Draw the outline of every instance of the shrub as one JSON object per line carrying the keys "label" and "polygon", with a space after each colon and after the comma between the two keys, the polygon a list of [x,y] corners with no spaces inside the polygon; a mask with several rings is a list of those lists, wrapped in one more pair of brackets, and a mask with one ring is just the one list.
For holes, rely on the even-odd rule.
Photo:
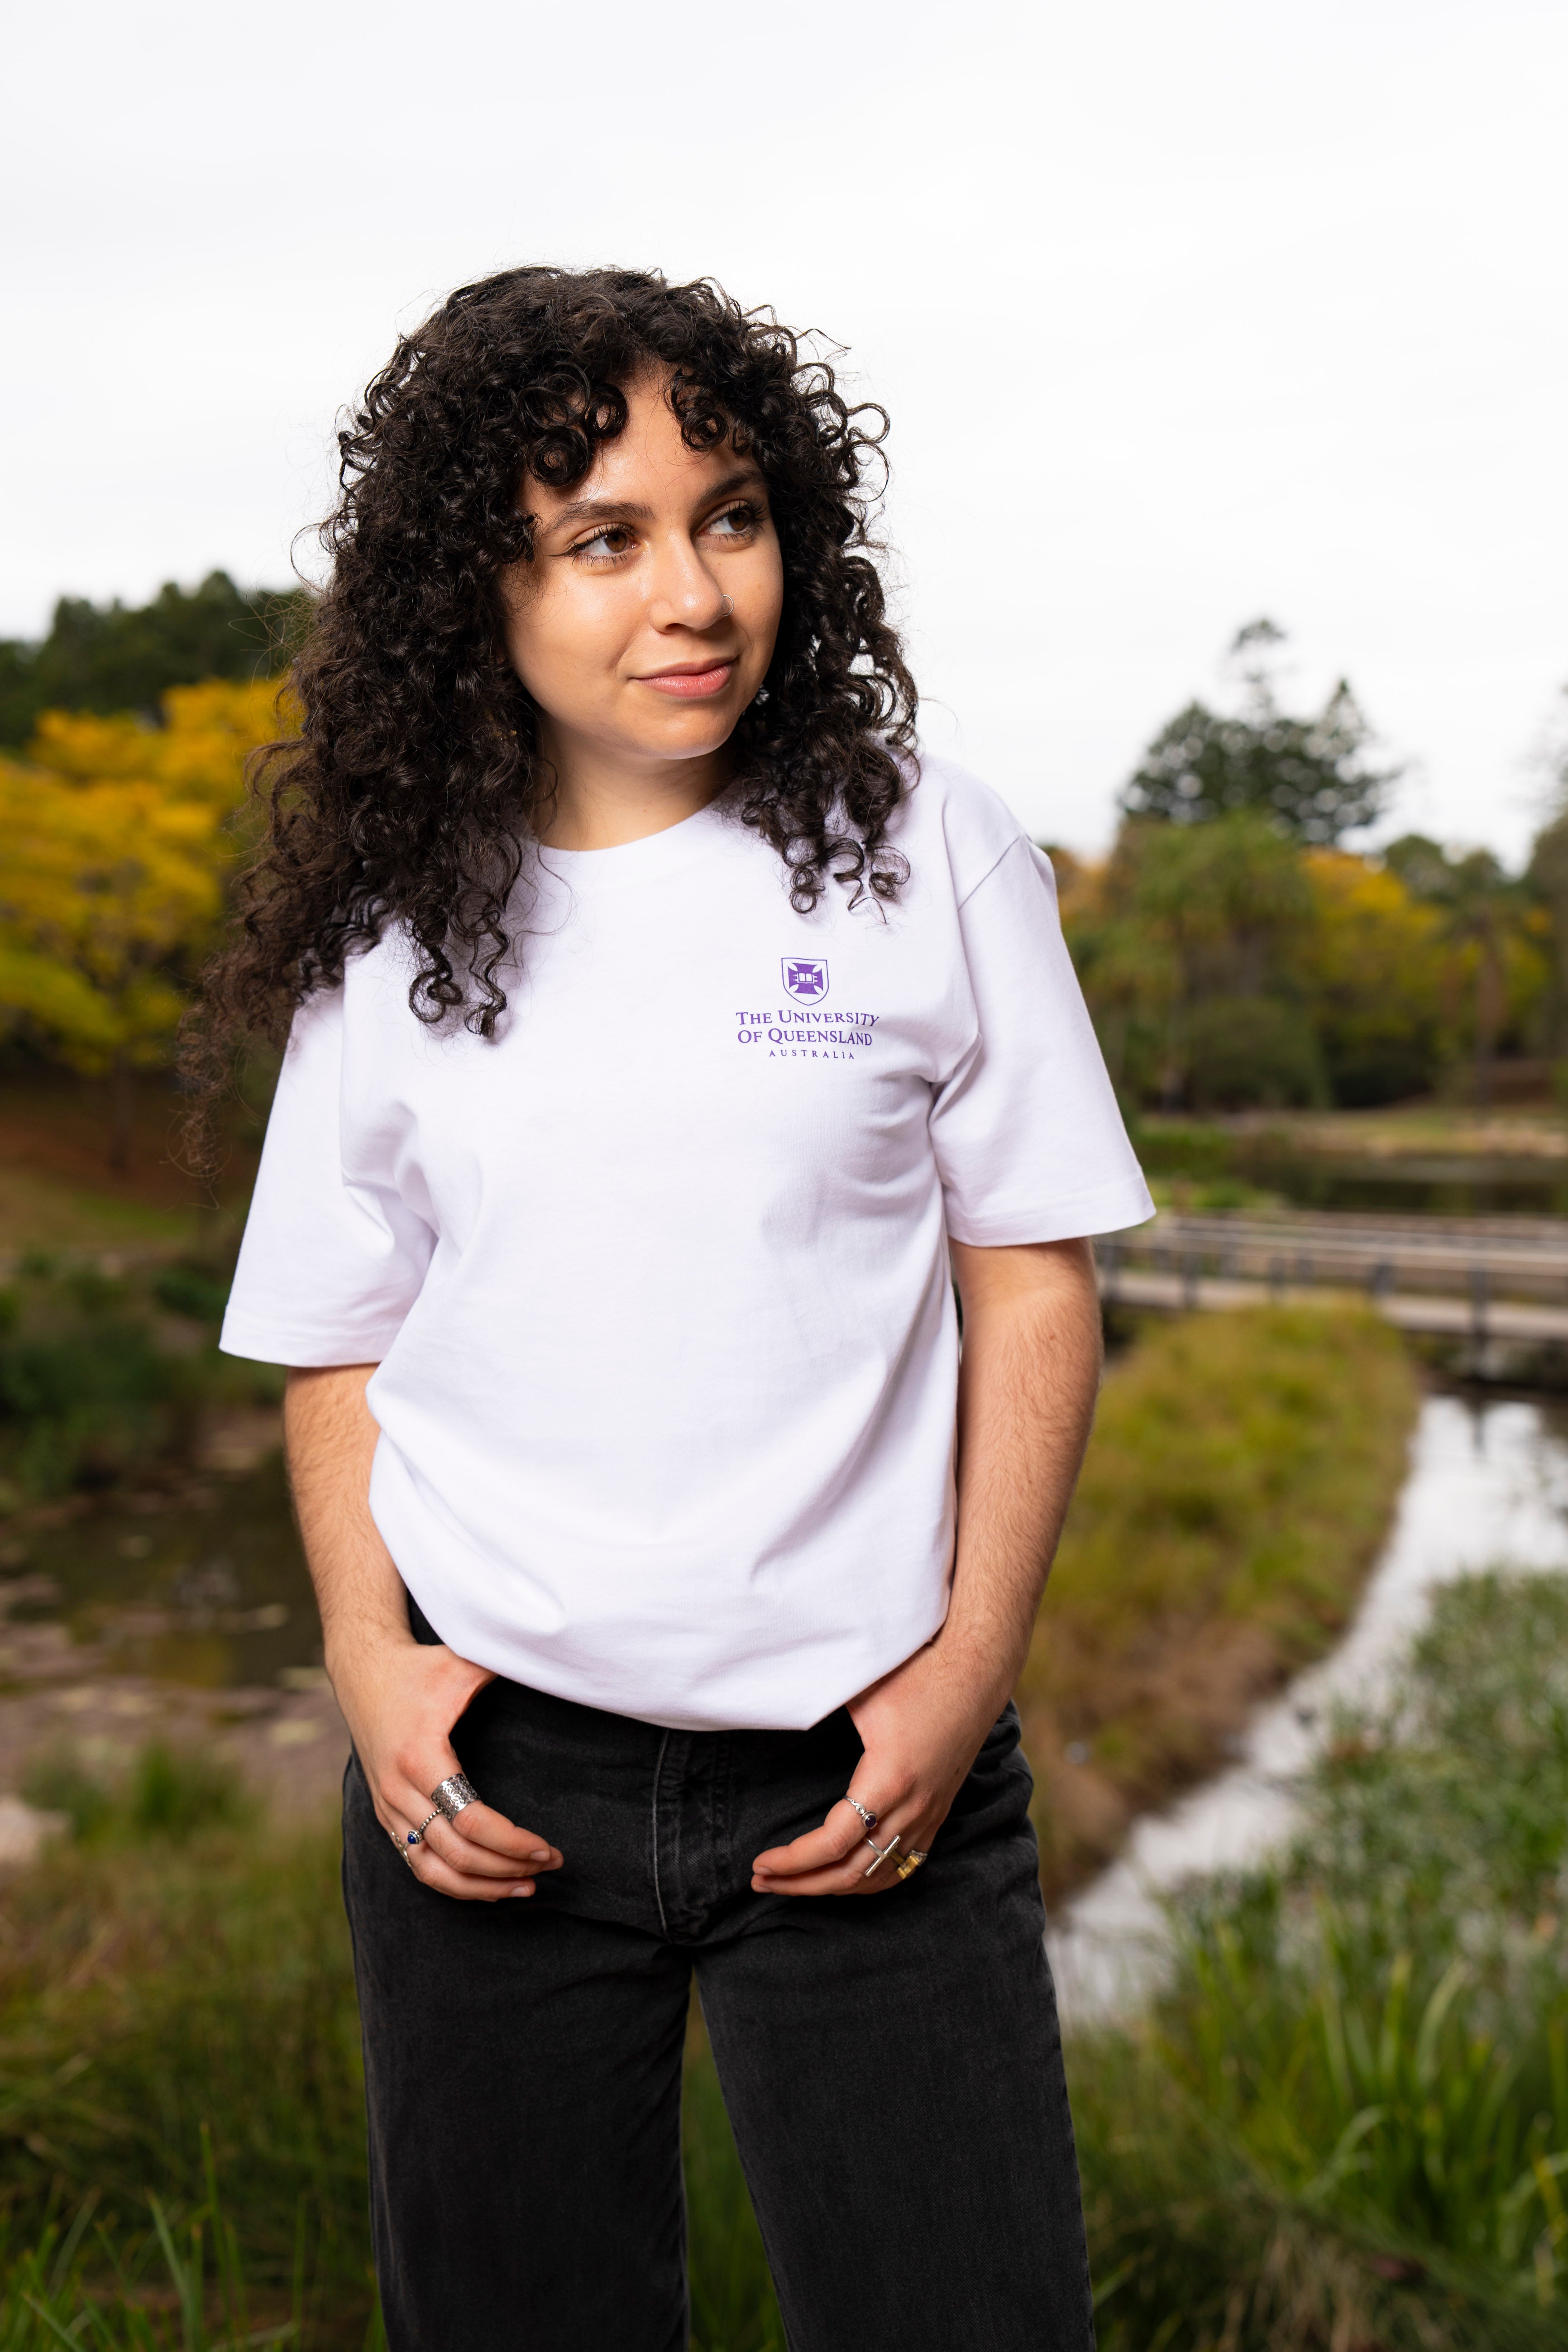
{"label": "shrub", "polygon": [[183,1262],[163,1269],[154,1279],[152,1291],[159,1303],[173,1312],[201,1323],[220,1323],[227,1303],[230,1286],[229,1277],[198,1263]]}
{"label": "shrub", "polygon": [[1189,1098],[1198,1111],[1321,1105],[1329,1097],[1320,1047],[1307,1016],[1292,1005],[1262,996],[1215,998],[1194,1006],[1187,1017],[1186,1035]]}

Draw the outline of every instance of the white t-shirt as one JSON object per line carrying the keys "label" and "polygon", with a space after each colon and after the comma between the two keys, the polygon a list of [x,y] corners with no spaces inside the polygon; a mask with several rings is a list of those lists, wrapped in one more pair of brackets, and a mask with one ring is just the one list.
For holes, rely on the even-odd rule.
{"label": "white t-shirt", "polygon": [[890,907],[830,884],[814,914],[795,913],[779,856],[719,805],[653,836],[603,852],[540,852],[538,890],[497,1038],[426,1027],[408,1010],[409,947],[391,933],[300,1011],[286,1054],[221,1344],[231,1353],[298,1366],[379,1361],[367,1395],[380,1430],[369,1491],[374,1517],[411,1593],[451,1648],[507,1677],[576,1701],[677,1728],[806,1727],[914,1652],[942,1622],[952,1565],[957,1335],[946,1239],[992,1246],[1094,1234],[1152,1213],[1062,940],[1048,865],[992,791],[930,758],[890,831],[912,871]]}

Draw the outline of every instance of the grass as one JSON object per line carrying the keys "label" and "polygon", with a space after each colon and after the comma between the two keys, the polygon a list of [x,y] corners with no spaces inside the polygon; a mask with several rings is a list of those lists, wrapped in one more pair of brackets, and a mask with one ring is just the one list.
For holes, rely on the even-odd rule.
{"label": "grass", "polygon": [[[236,1105],[228,1121],[231,1147],[215,1197],[181,1167],[178,1129],[183,1107],[165,1073],[147,1073],[137,1079],[129,1164],[119,1171],[110,1165],[109,1146],[113,1128],[107,1080],[79,1077],[61,1070],[8,1068],[0,1078],[0,1255],[37,1247],[77,1251],[156,1248],[213,1249],[220,1231],[231,1249],[259,1151],[260,1120]],[[256,1105],[265,1105],[266,1074],[258,1071]]]}
{"label": "grass", "polygon": [[1218,1182],[1253,1157],[1258,1147],[1347,1158],[1485,1154],[1557,1155],[1568,1147],[1560,1102],[1502,1103],[1485,1110],[1466,1103],[1430,1097],[1413,1101],[1358,1109],[1258,1111],[1216,1121],[1189,1115],[1144,1114],[1131,1121],[1135,1140],[1146,1173]]}
{"label": "grass", "polygon": [[1150,1322],[1109,1373],[1089,1451],[1020,1688],[1026,1744],[1040,1788],[1037,1811],[1047,1894],[1061,1894],[1113,1853],[1132,1814],[1223,1763],[1226,1741],[1261,1694],[1327,1648],[1344,1623],[1385,1529],[1403,1475],[1419,1391],[1399,1337],[1368,1313],[1315,1306]]}
{"label": "grass", "polygon": [[[207,1761],[151,1748],[116,1787],[40,1773],[35,1793],[73,1812],[79,1837],[9,1888],[0,1969],[0,2352],[54,2342],[34,2304],[64,2326],[100,2304],[115,2332],[70,2341],[224,2346],[253,2339],[223,2315],[226,2294],[248,2329],[291,2329],[300,2344],[359,2347],[373,2326],[358,2023],[333,1830],[269,1827]],[[782,2327],[713,2070],[699,2031],[693,2039],[686,2117],[696,2352],[784,2352]],[[208,2336],[179,2333],[204,2259]]]}
{"label": "grass", "polygon": [[331,1835],[224,1820],[203,1789],[172,1797],[167,1783],[187,1767],[142,1765],[136,1788],[92,1822],[89,1840],[57,1855],[9,1888],[0,1969],[0,2200],[16,2245],[36,2243],[94,2197],[94,2245],[114,2247],[133,2273],[156,2258],[156,2208],[186,2230],[210,2208],[209,2173],[231,2185],[256,2305],[266,2325],[286,2315],[303,2263],[310,2281],[307,2315],[325,2343],[360,2343],[370,2310],[357,2017]]}
{"label": "grass", "polygon": [[195,1213],[168,1209],[136,1199],[115,1198],[30,1169],[0,1166],[0,1248],[13,1251],[34,1247],[107,1251],[189,1247],[198,1240],[200,1221]]}
{"label": "grass", "polygon": [[[1344,1723],[1310,1787],[1300,1846],[1276,1874],[1199,1890],[1186,1906],[1177,1979],[1141,2031],[1081,2040],[1070,2053],[1104,2344],[1112,2352],[1318,2352],[1339,2344],[1458,2352],[1568,2341],[1568,1586],[1492,1577],[1444,1594],[1406,1687],[1381,1719]],[[38,2310],[68,2328],[87,2310],[89,2343],[231,2343],[285,2329],[302,2344],[362,2345],[374,2325],[364,2222],[357,2030],[331,1834],[275,1832],[236,1808],[209,1768],[150,1752],[120,1790],[74,1800],[80,1840],[12,1888],[0,1971],[0,2191],[12,2246],[0,2347],[52,2343]],[[710,2063],[695,2042],[686,2104],[695,2340],[700,2352],[783,2352],[782,2329]],[[214,2334],[181,2336],[195,2297]]]}
{"label": "grass", "polygon": [[[1405,1689],[1377,1721],[1345,1722],[1309,1788],[1300,1844],[1275,1874],[1197,1889],[1184,1907],[1175,1980],[1139,2027],[1079,2037],[1068,2049],[1104,2352],[1542,2352],[1568,2338],[1568,1583],[1492,1578],[1445,1594]],[[207,2352],[267,2341],[348,2352],[378,2341],[368,2261],[357,2025],[332,1834],[231,1813],[210,1777],[173,1798],[169,1780],[201,1768],[167,1759],[143,1764],[84,1822],[83,1837],[10,1887],[0,1961],[0,2352],[68,2344]],[[710,2062],[699,2031],[691,2044],[685,2108],[695,2352],[784,2352],[782,2326]]]}
{"label": "grass", "polygon": [[[1140,2032],[1102,2036],[1078,2054],[1079,2106],[1108,2252],[1132,2232],[1125,2294],[1139,2300],[1138,2181],[1150,2209],[1245,2214],[1255,2243],[1273,2227],[1300,2284],[1315,2267],[1321,2335],[1262,2334],[1266,2345],[1365,2340],[1501,2346],[1568,2343],[1568,1586],[1561,1579],[1496,1576],[1470,1579],[1441,1594],[1401,1691],[1381,1715],[1345,1721],[1307,1788],[1305,1821],[1296,1849],[1276,1872],[1197,1887],[1185,1904],[1176,1978]],[[1172,2346],[1204,2342],[1184,2321]]]}

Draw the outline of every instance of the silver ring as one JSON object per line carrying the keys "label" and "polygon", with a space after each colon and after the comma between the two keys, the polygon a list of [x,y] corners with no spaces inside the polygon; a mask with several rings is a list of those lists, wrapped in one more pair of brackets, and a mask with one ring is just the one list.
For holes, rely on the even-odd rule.
{"label": "silver ring", "polygon": [[896,1834],[885,1848],[878,1848],[868,1836],[864,1842],[871,1850],[876,1857],[872,1864],[863,1873],[863,1876],[868,1878],[893,1853],[900,1844],[900,1836]]}
{"label": "silver ring", "polygon": [[407,1833],[406,1843],[411,1846],[416,1845],[423,1842],[425,1832],[434,1820],[439,1816],[439,1807],[429,1814],[418,1828]]}
{"label": "silver ring", "polygon": [[431,1801],[440,1813],[450,1822],[455,1820],[458,1813],[469,1805],[479,1801],[477,1792],[464,1775],[459,1773],[443,1780],[430,1793]]}
{"label": "silver ring", "polygon": [[851,1794],[847,1794],[845,1800],[859,1816],[868,1832],[876,1827],[879,1817],[875,1811],[867,1808]]}

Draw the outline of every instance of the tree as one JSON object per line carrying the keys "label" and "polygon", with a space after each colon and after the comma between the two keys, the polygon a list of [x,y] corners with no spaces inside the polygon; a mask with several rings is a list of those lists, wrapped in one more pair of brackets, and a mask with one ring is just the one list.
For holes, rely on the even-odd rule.
{"label": "tree", "polygon": [[1543,938],[1531,935],[1530,895],[1524,885],[1510,877],[1489,849],[1453,854],[1426,836],[1412,834],[1389,844],[1384,858],[1411,894],[1436,910],[1447,949],[1450,995],[1470,994],[1469,1036],[1475,1103],[1483,1108],[1490,1104],[1493,1066],[1503,1031],[1542,990],[1548,979]]}
{"label": "tree", "polygon": [[45,710],[132,711],[154,718],[169,688],[211,679],[249,681],[271,677],[282,666],[311,602],[306,590],[241,592],[223,572],[215,572],[191,592],[168,583],[145,607],[96,606],[85,599],[63,598],[57,604],[49,634],[40,644],[0,640],[0,744],[19,748],[27,741]]}
{"label": "tree", "polygon": [[1320,1040],[1334,1100],[1348,1107],[1370,1106],[1428,1092],[1444,1059],[1446,949],[1442,919],[1436,907],[1413,895],[1398,874],[1382,861],[1331,849],[1313,849],[1304,858],[1314,918],[1295,946],[1295,968]]}
{"label": "tree", "polygon": [[164,1055],[186,1001],[167,970],[172,960],[209,935],[223,901],[213,838],[218,817],[198,802],[173,802],[153,783],[100,783],[73,788],[8,761],[0,764],[0,827],[5,849],[0,877],[0,1006],[49,1040],[70,1066],[114,1077],[110,1160],[121,1168],[128,1159],[132,1073]]}
{"label": "tree", "polygon": [[1535,839],[1524,879],[1526,887],[1545,915],[1552,942],[1553,982],[1547,1022],[1551,1049],[1559,1058],[1568,1054],[1568,689],[1561,692],[1537,754],[1537,765],[1550,789],[1552,814]]}
{"label": "tree", "polygon": [[[1311,917],[1311,898],[1297,849],[1258,812],[1240,812],[1202,826],[1171,826],[1139,819],[1124,823],[1110,859],[1093,881],[1079,868],[1063,903],[1068,935],[1118,1084],[1135,1095],[1152,1095],[1167,1108],[1187,1099],[1310,1100],[1320,1086],[1314,1045],[1289,982],[1292,944]],[[1262,1015],[1238,1010],[1268,996],[1275,1009]]]}
{"label": "tree", "polygon": [[134,1073],[165,1060],[198,966],[222,912],[228,874],[244,843],[244,765],[250,750],[296,723],[274,681],[253,685],[210,682],[169,692],[155,729],[129,719],[50,713],[42,720],[26,764],[0,758],[0,1020],[47,1045],[73,1069],[111,1077],[110,1160],[121,1167],[128,1157]]}
{"label": "tree", "polygon": [[1120,798],[1123,814],[1191,825],[1246,811],[1260,812],[1284,835],[1308,844],[1328,844],[1376,819],[1399,771],[1370,767],[1365,755],[1373,738],[1350,686],[1342,678],[1317,716],[1297,718],[1279,709],[1272,665],[1285,635],[1265,618],[1240,630],[1229,656],[1244,684],[1243,708],[1235,714],[1217,713],[1195,699],[1175,716],[1153,740]]}

